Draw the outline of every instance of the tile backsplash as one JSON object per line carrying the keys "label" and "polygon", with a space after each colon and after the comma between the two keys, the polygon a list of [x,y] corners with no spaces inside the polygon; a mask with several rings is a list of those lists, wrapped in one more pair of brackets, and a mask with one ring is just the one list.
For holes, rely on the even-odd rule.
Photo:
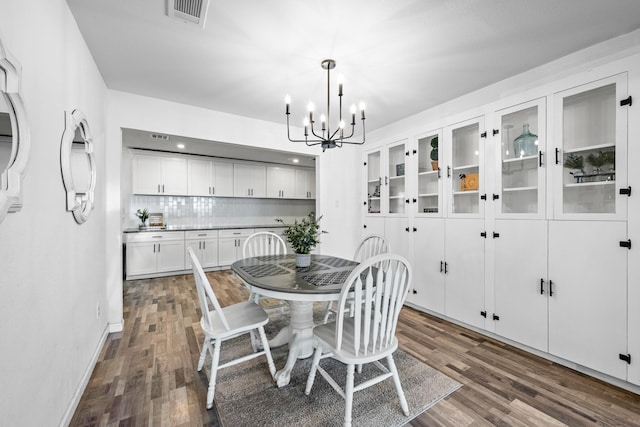
{"label": "tile backsplash", "polygon": [[139,221],[135,214],[137,210],[146,208],[151,213],[163,213],[165,224],[170,226],[183,225],[204,226],[213,225],[265,225],[276,224],[275,218],[279,218],[291,223],[294,219],[303,217],[315,210],[315,200],[264,199],[169,196],[131,195],[129,199],[128,210],[123,221],[124,228],[138,227]]}

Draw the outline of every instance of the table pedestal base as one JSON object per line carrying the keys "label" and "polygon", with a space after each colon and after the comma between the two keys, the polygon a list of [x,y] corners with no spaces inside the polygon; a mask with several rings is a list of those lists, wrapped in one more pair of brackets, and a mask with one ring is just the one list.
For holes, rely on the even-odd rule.
{"label": "table pedestal base", "polygon": [[289,351],[287,360],[283,369],[277,372],[275,377],[278,387],[286,386],[290,381],[290,375],[297,359],[304,359],[312,356],[314,351],[312,338],[314,325],[313,318],[313,302],[301,301],[289,301],[291,318],[289,326],[280,331],[270,342],[270,347],[275,347],[283,345],[288,341],[289,345]]}

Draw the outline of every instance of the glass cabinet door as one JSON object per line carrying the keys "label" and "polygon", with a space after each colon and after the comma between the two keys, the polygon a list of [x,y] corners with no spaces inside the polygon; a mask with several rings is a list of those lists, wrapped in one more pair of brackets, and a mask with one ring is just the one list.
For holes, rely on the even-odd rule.
{"label": "glass cabinet door", "polygon": [[497,214],[500,217],[518,217],[535,218],[544,217],[544,204],[545,196],[544,187],[545,181],[544,166],[546,162],[545,155],[545,136],[546,132],[545,123],[545,99],[541,99],[499,111],[497,115],[500,138],[500,148],[498,156],[498,162],[497,186],[500,190]]}
{"label": "glass cabinet door", "polygon": [[418,156],[417,175],[417,214],[428,216],[442,216],[441,209],[441,187],[440,151],[440,142],[442,138],[441,132],[431,132],[417,138],[417,152]]}
{"label": "glass cabinet door", "polygon": [[405,142],[388,147],[388,169],[385,178],[388,189],[388,214],[405,214],[408,201],[406,194],[406,178],[405,169],[407,165],[406,161],[408,153]]}
{"label": "glass cabinet door", "polygon": [[381,215],[382,211],[382,197],[381,193],[383,188],[382,184],[381,169],[381,151],[379,150],[367,154],[365,165],[366,169],[367,191],[367,214]]}
{"label": "glass cabinet door", "polygon": [[619,102],[627,98],[626,73],[556,94],[556,113],[559,113],[555,134],[556,146],[555,153],[556,173],[554,179],[556,194],[554,208],[556,217],[583,217],[609,219],[613,218],[626,219],[627,195],[619,193],[626,184],[627,132],[627,107]]}
{"label": "glass cabinet door", "polygon": [[450,180],[450,186],[449,211],[450,215],[461,215],[473,217],[481,216],[484,212],[480,202],[482,170],[481,166],[484,155],[481,149],[480,141],[484,126],[484,118],[479,118],[448,128],[447,135],[450,140],[450,163],[447,167],[447,176]]}

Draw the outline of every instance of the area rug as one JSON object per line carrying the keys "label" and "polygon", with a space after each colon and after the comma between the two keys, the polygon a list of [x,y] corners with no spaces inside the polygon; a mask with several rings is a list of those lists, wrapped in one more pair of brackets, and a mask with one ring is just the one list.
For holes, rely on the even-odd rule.
{"label": "area rug", "polygon": [[[222,427],[249,426],[342,426],[344,414],[344,400],[318,373],[309,397],[303,394],[312,359],[298,360],[292,372],[290,385],[278,389],[270,376],[265,358],[258,358],[219,371],[214,401]],[[392,380],[387,380],[354,394],[353,409],[353,426],[402,426],[459,388],[461,384],[423,363],[401,350],[396,350],[394,357],[410,411],[409,418],[403,415]],[[223,344],[221,351],[221,362],[235,354],[245,354],[252,349],[248,338],[240,337]],[[321,362],[321,366],[343,387],[346,379],[346,366],[328,357]],[[356,373],[356,385],[380,373],[379,369],[373,364],[366,364],[360,374]],[[271,350],[277,370],[283,368],[289,348],[285,346]],[[286,323],[286,319],[276,317],[267,326],[267,335],[273,335]]]}

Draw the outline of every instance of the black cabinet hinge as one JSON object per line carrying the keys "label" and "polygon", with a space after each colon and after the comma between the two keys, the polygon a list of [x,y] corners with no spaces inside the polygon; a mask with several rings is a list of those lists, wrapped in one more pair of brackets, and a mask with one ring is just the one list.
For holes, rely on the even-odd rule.
{"label": "black cabinet hinge", "polygon": [[481,237],[482,237],[486,238],[487,234],[486,232],[487,231],[483,232],[480,233]]}
{"label": "black cabinet hinge", "polygon": [[500,234],[496,232],[493,232],[493,238],[496,239],[494,238],[499,238],[500,236]]}
{"label": "black cabinet hinge", "polygon": [[480,314],[482,317],[486,318],[487,316],[487,312],[485,311],[481,311]]}
{"label": "black cabinet hinge", "polygon": [[629,354],[619,354],[619,359],[623,361],[627,362],[627,364],[631,364],[631,355]]}
{"label": "black cabinet hinge", "polygon": [[413,198],[412,201],[413,203],[417,203],[417,199],[415,198]]}
{"label": "black cabinet hinge", "polygon": [[500,317],[494,313],[492,317],[494,321],[499,321],[500,319]]}
{"label": "black cabinet hinge", "polygon": [[414,148],[412,152],[414,155],[417,154],[417,150],[415,149]]}
{"label": "black cabinet hinge", "polygon": [[480,199],[485,200],[487,200],[487,196],[486,194],[482,194],[480,197]]}
{"label": "black cabinet hinge", "polygon": [[367,166],[367,162],[364,162],[364,166]]}
{"label": "black cabinet hinge", "polygon": [[496,135],[499,134],[499,129],[493,129],[493,130],[492,132],[494,137]]}
{"label": "black cabinet hinge", "polygon": [[414,288],[412,291],[412,292],[414,295],[418,293],[417,292]]}
{"label": "black cabinet hinge", "polygon": [[366,200],[364,203],[365,207],[367,204]]}
{"label": "black cabinet hinge", "polygon": [[632,106],[632,96],[627,96],[629,97],[620,101],[620,106]]}
{"label": "black cabinet hinge", "polygon": [[626,247],[627,249],[631,249],[631,240],[629,239],[626,241],[620,241],[619,243],[620,247]]}
{"label": "black cabinet hinge", "polygon": [[413,227],[413,232],[417,232],[417,227]]}
{"label": "black cabinet hinge", "polygon": [[487,137],[487,133],[486,131],[480,134],[481,139],[482,138],[486,138]]}
{"label": "black cabinet hinge", "polygon": [[492,198],[494,199],[492,200],[496,200],[499,199],[500,196],[497,194],[493,194]]}
{"label": "black cabinet hinge", "polygon": [[367,228],[367,226],[368,225],[364,224],[363,228]]}
{"label": "black cabinet hinge", "polygon": [[405,154],[407,156],[411,155],[410,154],[410,151],[406,151]]}
{"label": "black cabinet hinge", "polygon": [[622,195],[626,195],[630,197],[631,196],[631,192],[632,190],[631,186],[630,186],[626,188],[622,188],[619,190],[619,194]]}

